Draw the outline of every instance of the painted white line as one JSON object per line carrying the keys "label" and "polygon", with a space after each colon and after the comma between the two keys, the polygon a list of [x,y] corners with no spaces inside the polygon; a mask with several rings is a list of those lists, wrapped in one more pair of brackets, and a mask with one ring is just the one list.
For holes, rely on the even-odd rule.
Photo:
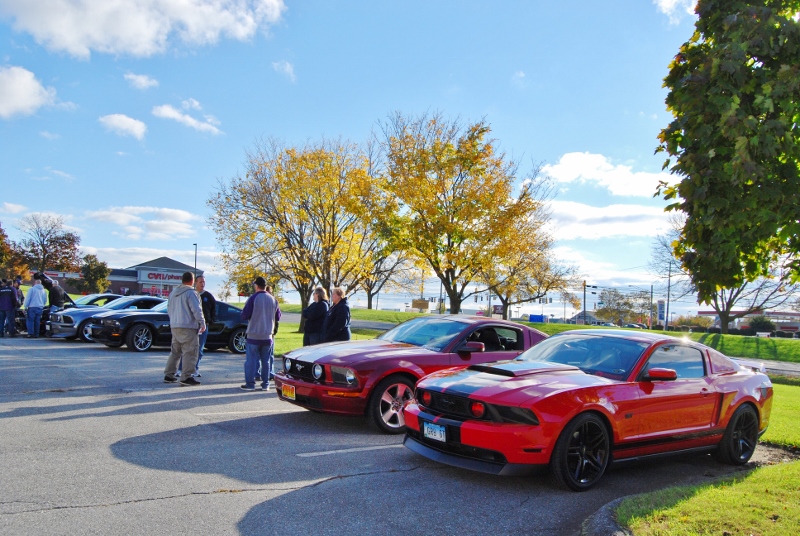
{"label": "painted white line", "polygon": [[345,449],[329,451],[301,453],[295,455],[298,457],[313,457],[337,454],[377,450],[403,447],[402,443],[395,445],[391,445],[367,447]]}
{"label": "painted white line", "polygon": [[248,414],[262,414],[281,413],[285,413],[285,411],[279,410],[255,410],[251,411],[245,411],[225,412],[203,413],[198,413],[194,415],[201,416],[229,415]]}

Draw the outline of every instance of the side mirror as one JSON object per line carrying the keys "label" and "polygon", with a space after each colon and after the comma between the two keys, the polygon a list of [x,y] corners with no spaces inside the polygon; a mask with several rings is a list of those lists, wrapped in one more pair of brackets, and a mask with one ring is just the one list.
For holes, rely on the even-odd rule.
{"label": "side mirror", "polygon": [[674,369],[658,368],[650,368],[646,373],[644,377],[644,381],[673,381],[677,379],[677,373]]}
{"label": "side mirror", "polygon": [[481,342],[473,341],[467,341],[458,347],[456,351],[459,353],[485,352],[485,344]]}

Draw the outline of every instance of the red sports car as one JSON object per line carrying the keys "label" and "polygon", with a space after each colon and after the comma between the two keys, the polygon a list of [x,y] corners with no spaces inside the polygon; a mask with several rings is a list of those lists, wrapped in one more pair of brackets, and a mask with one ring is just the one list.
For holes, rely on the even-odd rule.
{"label": "red sports car", "polygon": [[413,386],[422,377],[439,369],[512,359],[546,337],[543,333],[519,324],[499,320],[453,315],[440,317],[420,317],[401,324],[373,340],[339,342],[305,347],[290,352],[275,360],[275,386],[281,399],[314,411],[330,413],[359,415],[368,414],[379,429],[389,433],[400,433],[406,430],[402,409],[413,397]]}
{"label": "red sports car", "polygon": [[773,391],[770,380],[757,366],[743,367],[715,350],[687,340],[645,332],[601,330],[568,331],[546,339],[512,361],[436,372],[417,383],[415,401],[404,408],[407,433],[404,443],[412,451],[445,464],[496,474],[524,474],[534,467],[549,464],[556,483],[581,492],[598,483],[611,460],[622,460],[680,451],[707,450],[727,464],[744,464],[749,460],[769,422]]}

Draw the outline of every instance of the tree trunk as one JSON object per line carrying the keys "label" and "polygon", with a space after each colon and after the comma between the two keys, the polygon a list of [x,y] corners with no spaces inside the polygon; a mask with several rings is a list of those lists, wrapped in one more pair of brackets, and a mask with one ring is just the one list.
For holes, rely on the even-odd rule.
{"label": "tree trunk", "polygon": [[462,299],[455,289],[448,289],[447,292],[450,303],[450,314],[459,314],[461,309]]}
{"label": "tree trunk", "polygon": [[728,329],[728,325],[730,320],[730,315],[726,312],[718,312],[720,320],[720,326],[721,334],[727,334],[729,333]]}
{"label": "tree trunk", "polygon": [[366,292],[367,296],[367,309],[372,311],[373,307],[373,301],[374,295],[368,291]]}

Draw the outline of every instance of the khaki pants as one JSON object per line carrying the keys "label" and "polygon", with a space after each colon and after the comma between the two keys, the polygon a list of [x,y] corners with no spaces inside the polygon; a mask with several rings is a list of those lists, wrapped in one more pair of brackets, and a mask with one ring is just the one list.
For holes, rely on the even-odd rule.
{"label": "khaki pants", "polygon": [[172,340],[171,349],[164,372],[165,376],[173,376],[176,374],[178,365],[182,358],[182,373],[180,379],[182,381],[192,376],[196,371],[196,366],[198,358],[199,346],[199,337],[197,329],[189,328],[171,328]]}

